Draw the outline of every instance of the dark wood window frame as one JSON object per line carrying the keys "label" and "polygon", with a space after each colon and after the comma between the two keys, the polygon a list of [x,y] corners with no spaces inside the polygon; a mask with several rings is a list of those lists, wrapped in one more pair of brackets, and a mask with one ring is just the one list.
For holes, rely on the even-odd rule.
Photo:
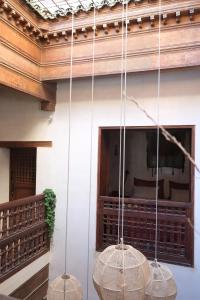
{"label": "dark wood window frame", "polygon": [[46,147],[52,147],[52,141],[0,141],[0,148],[29,148]]}
{"label": "dark wood window frame", "polygon": [[[28,185],[28,182],[26,187],[27,191],[28,189],[33,190],[27,195],[21,195],[23,196],[18,198],[24,198],[26,196],[30,196],[35,195],[36,187],[36,175],[37,155],[37,148],[42,147],[49,148],[53,145],[52,141],[0,141],[0,148],[6,148],[10,150],[10,162],[9,191],[9,197],[10,201],[15,200],[19,197],[16,197],[15,193],[13,190],[14,187],[11,166],[14,163],[10,163],[14,161],[12,159],[12,154],[11,152],[18,149],[21,149],[22,151],[26,149],[31,151],[35,151],[35,162],[34,171],[35,173],[32,185],[31,185],[30,181]],[[18,181],[18,189],[20,184]]]}
{"label": "dark wood window frame", "polygon": [[10,181],[9,179],[10,187],[9,200],[12,201],[18,199],[27,197],[35,195],[36,191],[36,176],[37,154],[37,148],[27,148],[10,148]]}
{"label": "dark wood window frame", "polygon": [[[188,221],[188,217],[193,225],[194,219],[194,168],[190,163],[190,203],[176,202],[170,202],[165,200],[159,201],[158,209],[159,213],[159,225],[163,233],[168,226],[170,229],[168,235],[163,238],[168,240],[163,243],[163,248],[158,242],[158,248],[163,249],[158,254],[158,260],[169,263],[193,267],[194,265],[194,233]],[[117,241],[116,237],[117,233],[118,198],[119,197],[101,196],[100,189],[100,181],[104,180],[102,175],[101,164],[102,156],[106,154],[102,152],[102,135],[104,131],[114,129],[119,130],[119,127],[99,127],[99,134],[98,157],[97,199],[97,216],[96,239],[96,250],[101,251],[110,244],[115,244]],[[125,213],[126,223],[124,227],[131,226],[131,224],[137,228],[140,228],[142,221],[147,220],[149,224],[149,233],[155,231],[155,200],[144,200],[132,198],[125,198]],[[131,244],[141,251],[151,260],[154,256],[154,251],[144,251],[139,236],[141,234],[141,230],[133,231],[133,237],[127,241],[124,241]],[[194,158],[195,132],[195,125],[171,125],[164,128],[191,129],[191,154]],[[173,236],[177,235],[176,239],[180,239],[184,244],[181,252],[177,244],[170,244],[171,239],[174,240]],[[133,127],[131,126],[126,129],[155,129],[155,126],[141,126]],[[171,248],[175,249],[170,252]],[[148,212],[148,219],[147,218],[147,210]],[[150,215],[149,212],[153,211]]]}

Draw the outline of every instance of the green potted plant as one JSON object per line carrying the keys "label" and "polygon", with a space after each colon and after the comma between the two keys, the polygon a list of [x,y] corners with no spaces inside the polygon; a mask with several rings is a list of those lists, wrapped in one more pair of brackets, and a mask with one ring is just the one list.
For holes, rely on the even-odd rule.
{"label": "green potted plant", "polygon": [[48,234],[50,239],[52,238],[54,230],[55,222],[55,214],[56,200],[56,196],[52,189],[45,189],[43,193],[44,193],[44,197],[45,213],[45,223],[47,224],[48,228]]}

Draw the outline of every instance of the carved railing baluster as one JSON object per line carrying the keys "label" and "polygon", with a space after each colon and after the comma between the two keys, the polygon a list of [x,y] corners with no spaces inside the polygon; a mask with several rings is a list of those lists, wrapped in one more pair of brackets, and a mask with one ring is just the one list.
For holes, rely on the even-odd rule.
{"label": "carved railing baluster", "polygon": [[7,211],[5,208],[2,212],[2,237],[3,237],[7,235]]}
{"label": "carved railing baluster", "polygon": [[[181,264],[184,265],[192,265],[192,254],[188,245],[192,245],[192,239],[193,233],[188,223],[188,216],[189,218],[192,210],[192,203],[176,202],[163,200],[158,202],[158,258],[163,261]],[[148,256],[148,258],[153,258],[155,249],[155,221],[156,217],[155,210],[155,201],[152,200],[125,198],[124,223],[124,236],[125,242],[132,245],[137,248]],[[117,243],[118,213],[118,198],[100,196],[98,202],[98,207],[102,207],[98,212],[98,234],[97,238],[98,244],[97,250],[101,250],[110,244]]]}
{"label": "carved railing baluster", "polygon": [[49,250],[49,245],[47,225],[45,224],[44,215],[45,210],[44,205],[44,195],[34,196],[6,203],[0,205],[0,282],[1,282],[18,271]]}

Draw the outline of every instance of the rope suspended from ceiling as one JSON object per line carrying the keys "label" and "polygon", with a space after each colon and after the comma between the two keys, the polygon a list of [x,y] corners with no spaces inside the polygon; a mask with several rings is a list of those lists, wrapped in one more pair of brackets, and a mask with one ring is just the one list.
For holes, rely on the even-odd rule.
{"label": "rope suspended from ceiling", "polygon": [[[123,3],[122,8],[122,44],[121,67],[121,91],[120,114],[120,147],[119,170],[119,178],[118,221],[118,245],[113,245],[106,248],[97,258],[93,276],[94,285],[98,295],[101,300],[113,300],[117,299],[122,300],[128,299],[137,300],[144,300],[145,287],[150,276],[150,271],[148,262],[143,254],[129,245],[124,244],[124,231],[125,187],[125,163],[126,159],[125,155],[126,145],[126,116],[127,70],[127,56],[128,34],[128,3]],[[124,31],[124,24],[125,26],[125,34]]]}
{"label": "rope suspended from ceiling", "polygon": [[[121,18],[122,30],[121,37],[122,35],[121,42],[121,62],[120,91],[121,89],[120,96],[120,126],[119,149],[119,173],[118,192],[119,190],[118,197],[118,245],[121,241],[122,245],[124,242],[124,211],[125,189],[125,164],[126,156],[125,158],[126,144],[126,109],[127,87],[127,56],[128,34],[128,3],[122,2],[122,13]],[[121,225],[121,231],[119,230]],[[125,25],[125,31],[124,28],[124,23]]]}
{"label": "rope suspended from ceiling", "polygon": [[[122,211],[121,226],[122,226],[121,230],[121,234],[122,244],[124,243],[124,214],[125,194],[125,173],[126,153],[126,108],[127,88],[127,56],[128,36],[128,3],[124,4],[123,3],[123,7],[125,5],[125,36],[124,55],[123,61],[124,63],[124,71],[123,69],[124,75],[123,94],[123,154],[122,173]],[[123,21],[123,25],[124,27],[124,23]]]}
{"label": "rope suspended from ceiling", "polygon": [[158,245],[158,202],[159,182],[159,146],[160,141],[159,138],[160,134],[159,121],[159,110],[160,94],[161,74],[161,27],[161,0],[159,0],[159,8],[158,13],[159,17],[158,34],[158,67],[157,86],[157,90],[156,105],[157,125],[157,133],[156,152],[156,219],[155,238],[155,260],[157,263]]}
{"label": "rope suspended from ceiling", "polygon": [[47,300],[59,300],[61,299],[66,300],[70,299],[77,300],[82,300],[83,294],[82,288],[78,280],[73,276],[69,272],[69,266],[67,260],[69,256],[68,245],[68,221],[69,213],[68,215],[69,207],[69,203],[70,169],[70,162],[71,140],[71,117],[72,95],[72,88],[73,66],[73,57],[74,39],[73,35],[74,31],[74,16],[72,13],[71,41],[70,50],[70,79],[69,83],[70,83],[69,93],[68,114],[68,128],[67,163],[67,182],[66,209],[65,238],[65,244],[64,267],[64,274],[57,277],[49,286],[47,294]]}
{"label": "rope suspended from ceiling", "polygon": [[90,167],[89,174],[89,192],[88,213],[88,234],[87,241],[88,239],[87,265],[87,291],[86,299],[88,300],[89,296],[90,270],[89,265],[90,267],[90,237],[91,217],[91,212],[92,192],[92,168],[93,148],[93,135],[94,115],[94,82],[95,62],[95,52],[96,22],[96,10],[94,5],[93,12],[93,28],[92,57],[92,68],[91,75],[92,73],[91,80],[91,91],[90,110],[91,108],[90,117],[90,160],[89,169]]}
{"label": "rope suspended from ceiling", "polygon": [[146,287],[145,292],[145,299],[148,300],[156,299],[171,300],[175,300],[177,292],[176,285],[173,275],[169,269],[158,262],[158,203],[159,181],[159,144],[160,128],[159,121],[160,123],[159,116],[160,95],[161,75],[161,13],[162,9],[161,4],[161,0],[159,0],[159,6],[158,10],[159,15],[158,34],[158,65],[157,88],[156,107],[157,123],[157,127],[156,132],[157,130],[156,153],[156,182],[155,213],[155,253],[154,262],[150,263],[151,273],[151,278]]}
{"label": "rope suspended from ceiling", "polygon": [[121,232],[120,232],[121,212],[121,200],[122,194],[121,196],[122,177],[122,134],[123,114],[123,104],[124,94],[123,96],[124,90],[124,85],[123,87],[124,79],[123,81],[124,75],[124,4],[122,4],[121,24],[122,24],[121,33],[121,67],[120,86],[120,92],[121,90],[120,97],[120,119],[119,146],[119,172],[118,191],[119,191],[118,196],[118,239],[117,241],[119,245],[120,241],[120,236]]}
{"label": "rope suspended from ceiling", "polygon": [[69,200],[69,190],[70,170],[70,160],[71,152],[70,154],[71,148],[71,114],[72,98],[73,72],[73,60],[74,40],[74,34],[73,36],[74,30],[74,15],[72,14],[71,32],[71,36],[70,55],[70,69],[69,94],[68,113],[68,143],[67,148],[68,146],[67,157],[67,192],[66,211],[66,219],[65,246],[65,274],[67,274],[67,268],[68,270],[67,264],[68,248],[68,220],[69,214],[68,216]]}

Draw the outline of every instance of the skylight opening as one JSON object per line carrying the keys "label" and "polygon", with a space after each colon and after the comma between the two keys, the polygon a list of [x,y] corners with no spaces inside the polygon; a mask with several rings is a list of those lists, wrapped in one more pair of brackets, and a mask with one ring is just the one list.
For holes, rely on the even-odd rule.
{"label": "skylight opening", "polygon": [[65,16],[71,13],[76,13],[80,11],[88,11],[94,6],[98,9],[104,6],[105,5],[109,6],[113,6],[117,3],[129,1],[130,0],[124,0],[126,1],[120,0],[24,0],[36,11],[45,19],[54,19],[59,16]]}

